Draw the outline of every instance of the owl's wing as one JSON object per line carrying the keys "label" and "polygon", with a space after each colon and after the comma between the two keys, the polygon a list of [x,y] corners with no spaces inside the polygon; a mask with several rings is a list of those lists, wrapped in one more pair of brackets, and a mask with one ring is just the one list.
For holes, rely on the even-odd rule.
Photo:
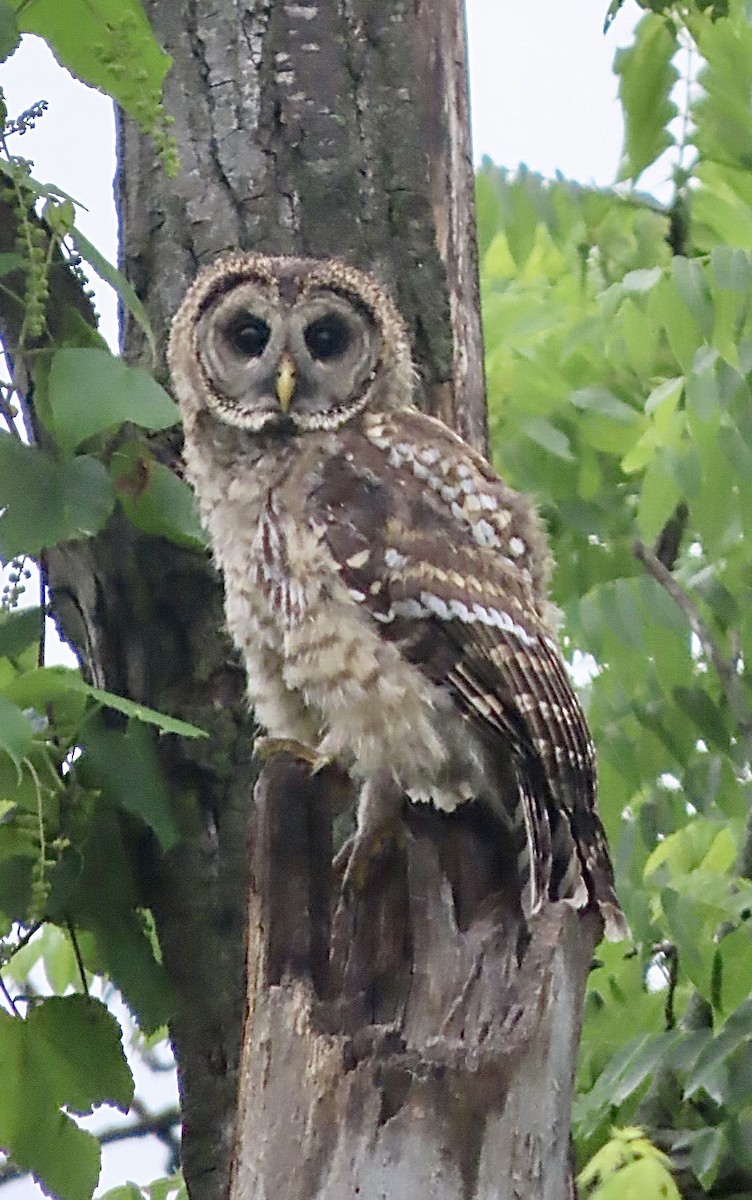
{"label": "owl's wing", "polygon": [[312,520],[320,527],[353,598],[369,612],[384,638],[396,642],[405,656],[434,681],[450,689],[459,710],[474,724],[487,746],[511,751],[518,787],[516,811],[510,815],[524,845],[526,908],[534,912],[546,897],[567,899],[577,908],[596,902],[611,936],[622,937],[626,927],[615,894],[605,836],[595,808],[596,774],[594,751],[586,722],[546,619],[547,550],[537,518],[525,500],[503,484],[484,461],[442,424],[416,412],[368,415],[340,432],[340,453],[322,463],[320,480],[310,495]]}

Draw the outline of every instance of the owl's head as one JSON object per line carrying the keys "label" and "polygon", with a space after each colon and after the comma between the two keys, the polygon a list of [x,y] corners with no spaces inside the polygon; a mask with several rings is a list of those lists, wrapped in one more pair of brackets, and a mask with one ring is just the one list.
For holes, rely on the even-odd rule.
{"label": "owl's head", "polygon": [[381,285],[372,277],[337,260],[317,260],[238,253],[220,259],[202,271],[189,289],[173,321],[168,357],[177,396],[188,425],[204,410],[222,422],[254,433],[274,429],[293,432],[337,428],[366,407],[403,407],[411,402],[414,375],[408,337],[402,319]]}

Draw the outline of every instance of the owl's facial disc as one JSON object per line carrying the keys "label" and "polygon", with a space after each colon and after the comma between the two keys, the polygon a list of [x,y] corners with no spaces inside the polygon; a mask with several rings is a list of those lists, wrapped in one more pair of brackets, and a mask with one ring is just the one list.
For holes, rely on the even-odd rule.
{"label": "owl's facial disc", "polygon": [[197,349],[207,384],[207,405],[221,420],[253,432],[276,427],[301,429],[337,428],[363,407],[381,353],[382,331],[372,315],[346,297],[324,288],[298,297],[287,305],[271,289],[251,280],[217,301],[200,317],[197,327]]}

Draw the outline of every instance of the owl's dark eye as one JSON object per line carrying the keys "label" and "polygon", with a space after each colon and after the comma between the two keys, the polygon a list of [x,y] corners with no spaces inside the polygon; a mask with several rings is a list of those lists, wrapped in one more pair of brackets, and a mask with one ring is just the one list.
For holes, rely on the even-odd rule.
{"label": "owl's dark eye", "polygon": [[345,320],[336,314],[329,314],[313,321],[304,331],[304,338],[307,349],[313,358],[318,361],[327,361],[342,356],[349,347],[351,336],[349,326]]}
{"label": "owl's dark eye", "polygon": [[238,316],[227,326],[226,335],[231,346],[240,354],[249,358],[259,358],[268,344],[271,331],[269,326],[263,319],[244,312]]}

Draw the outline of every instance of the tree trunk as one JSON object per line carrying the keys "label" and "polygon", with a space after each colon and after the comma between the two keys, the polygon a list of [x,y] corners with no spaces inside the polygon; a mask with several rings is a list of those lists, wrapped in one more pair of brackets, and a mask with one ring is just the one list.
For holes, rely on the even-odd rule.
{"label": "tree trunk", "polygon": [[[299,765],[282,756],[265,768],[252,804],[252,727],[244,711],[242,674],[223,634],[220,585],[204,558],[137,532],[120,518],[99,538],[51,554],[50,579],[61,622],[97,683],[205,726],[212,742],[168,745],[163,758],[184,835],[181,845],[164,859],[154,852],[141,869],[175,996],[172,1027],[184,1113],[183,1165],[192,1200],[312,1200],[323,1197],[562,1200],[572,1194],[568,1157],[569,1111],[585,981],[599,921],[552,904],[520,939],[501,854],[469,819],[416,810],[410,817],[407,844],[386,855],[355,906],[341,903],[332,866],[334,780],[324,775],[309,780]],[[165,91],[183,166],[176,181],[163,177],[152,147],[127,120],[120,121],[118,181],[123,269],[143,299],[162,349],[171,317],[198,266],[230,247],[344,257],[376,273],[389,286],[412,332],[426,410],[439,414],[482,450],[486,440],[462,0],[191,0],[145,0],[157,36],[175,60]],[[149,361],[142,333],[126,318],[123,350],[129,361]],[[178,449],[163,438],[159,454],[174,466]]]}

